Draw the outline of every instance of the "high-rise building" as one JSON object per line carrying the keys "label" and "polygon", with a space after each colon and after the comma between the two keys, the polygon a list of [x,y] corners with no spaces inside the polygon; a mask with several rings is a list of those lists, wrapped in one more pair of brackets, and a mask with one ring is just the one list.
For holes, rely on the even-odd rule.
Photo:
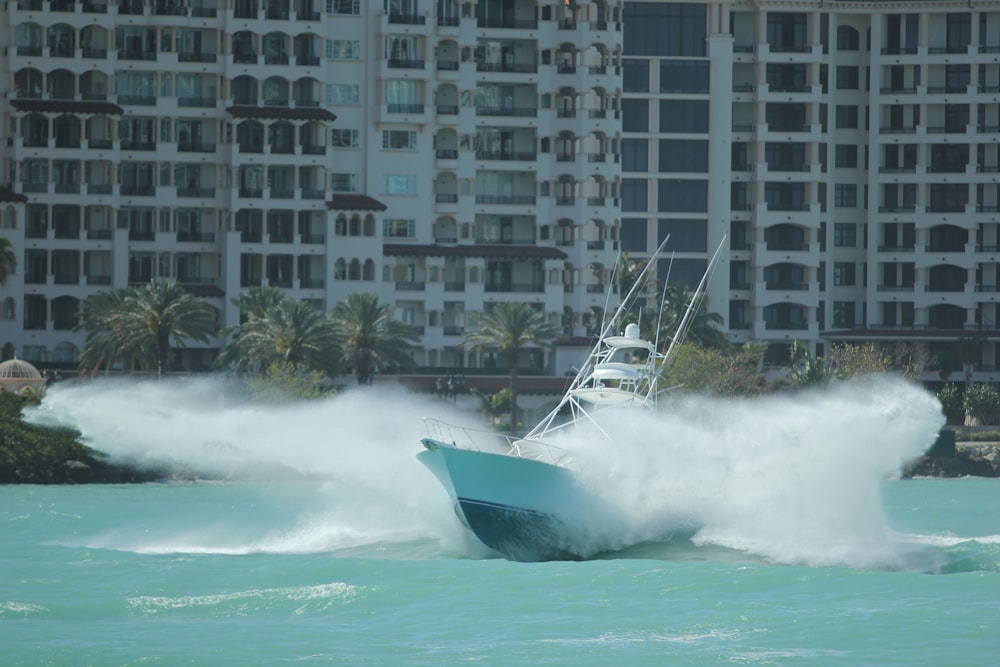
{"label": "high-rise building", "polygon": [[[733,342],[765,341],[770,361],[781,364],[796,339],[819,352],[838,340],[926,342],[942,366],[1000,380],[997,295],[1000,282],[1000,10],[953,0],[926,3],[688,2],[597,0],[119,0],[13,0],[5,5],[0,105],[7,141],[0,145],[0,233],[13,241],[22,265],[0,293],[0,347],[34,362],[73,362],[85,335],[73,329],[80,302],[99,291],[167,276],[211,300],[224,326],[239,321],[231,299],[253,285],[275,285],[326,310],[354,291],[374,291],[422,336],[414,357],[421,367],[438,369],[503,365],[497,354],[462,350],[461,334],[498,300],[532,302],[571,337],[597,329],[618,250],[642,259],[668,234],[675,256],[659,266],[660,278],[694,283],[723,236],[726,250],[711,286],[709,304]],[[220,341],[184,350],[182,367],[207,367]],[[521,361],[537,368],[546,363],[538,352]]]}
{"label": "high-rise building", "polygon": [[[876,340],[926,343],[939,368],[969,370],[977,380],[999,379],[997,286],[1000,282],[1000,186],[997,181],[1000,129],[1000,10],[949,1],[919,5],[767,2],[748,3],[626,2],[624,18],[621,242],[624,249],[638,256],[668,232],[684,264],[674,266],[686,280],[699,272],[705,254],[723,233],[728,233],[728,253],[711,287],[710,307],[724,317],[731,340],[767,342],[769,362],[785,363],[792,341],[804,341],[817,352],[838,341]],[[924,379],[939,379],[936,369]]]}
{"label": "high-rise building", "polygon": [[[327,311],[352,291],[374,291],[422,336],[414,360],[429,369],[502,364],[495,353],[461,351],[462,334],[494,302],[513,300],[536,304],[549,320],[576,336],[598,328],[609,276],[617,254],[619,105],[622,2],[399,0],[15,0],[5,4],[0,100],[7,140],[0,148],[0,232],[14,243],[20,265],[0,297],[0,343],[4,354],[44,363],[74,363],[86,333],[74,330],[81,302],[93,294],[161,277],[176,280],[217,307],[220,327],[240,321],[232,299],[252,286],[274,285]],[[207,368],[222,341],[182,349],[176,363],[187,369]],[[539,368],[545,363],[539,350],[521,362]]]}

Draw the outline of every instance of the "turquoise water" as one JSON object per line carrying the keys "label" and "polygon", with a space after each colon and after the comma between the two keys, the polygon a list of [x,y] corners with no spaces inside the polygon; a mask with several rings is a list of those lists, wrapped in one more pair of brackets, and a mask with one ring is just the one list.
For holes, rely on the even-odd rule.
{"label": "turquoise water", "polygon": [[984,480],[887,481],[883,494],[892,523],[904,531],[923,568],[880,570],[777,564],[753,554],[684,540],[646,544],[592,561],[523,564],[491,559],[431,537],[359,544],[322,551],[300,551],[304,527],[323,518],[313,512],[325,485],[311,482],[0,488],[0,663],[12,665],[238,665],[309,664],[434,665],[470,662],[493,665],[537,664],[996,665],[1000,635],[1000,482]]}
{"label": "turquoise water", "polygon": [[[630,422],[613,452],[592,451],[579,442],[585,478],[617,520],[593,528],[621,547],[583,562],[515,563],[491,557],[460,527],[437,480],[416,462],[421,414],[453,418],[446,406],[383,390],[351,393],[329,401],[264,409],[240,403],[216,382],[56,385],[32,419],[73,424],[96,446],[118,460],[172,464],[208,481],[119,486],[0,487],[0,665],[264,665],[287,664],[440,665],[471,663],[490,665],[997,665],[1000,643],[1000,480],[892,480],[901,463],[928,446],[941,422],[938,406],[913,387],[891,384],[746,403],[699,401],[676,405],[668,417]],[[702,526],[695,533],[669,539],[670,518],[680,513]]]}

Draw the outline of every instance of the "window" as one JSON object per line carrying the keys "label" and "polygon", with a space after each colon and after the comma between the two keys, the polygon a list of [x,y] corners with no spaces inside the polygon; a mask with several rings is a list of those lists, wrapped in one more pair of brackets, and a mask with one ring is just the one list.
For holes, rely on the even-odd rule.
{"label": "window", "polygon": [[648,184],[646,180],[640,179],[629,179],[627,178],[622,180],[621,190],[622,198],[622,211],[648,211]]}
{"label": "window", "polygon": [[629,59],[623,59],[623,91],[627,93],[634,92],[649,92],[649,61],[645,60]]}
{"label": "window", "polygon": [[417,146],[417,135],[416,131],[410,130],[383,130],[382,135],[383,148],[394,150],[415,150]]}
{"label": "window", "polygon": [[382,193],[387,194],[410,195],[416,194],[416,175],[383,175],[382,180]]}
{"label": "window", "polygon": [[850,26],[842,25],[837,28],[837,49],[843,51],[855,51],[859,50],[859,34],[858,30]]}
{"label": "window", "polygon": [[645,172],[649,171],[648,149],[648,141],[645,139],[623,139],[621,143],[622,157],[622,170],[626,172]]}
{"label": "window", "polygon": [[647,99],[624,99],[622,102],[622,123],[624,132],[649,132],[649,105]]}
{"label": "window", "polygon": [[416,221],[412,219],[387,218],[383,220],[383,236],[387,238],[414,238]]}
{"label": "window", "polygon": [[771,51],[780,52],[803,52],[808,50],[807,39],[807,17],[805,13],[768,12],[766,28],[767,32],[767,39]]}
{"label": "window", "polygon": [[951,13],[947,14],[947,51],[950,53],[965,53],[971,41],[971,13],[965,12],[961,13]]}
{"label": "window", "polygon": [[658,183],[658,211],[665,212],[706,212],[708,203],[707,190],[707,180],[660,179]]}
{"label": "window", "polygon": [[326,0],[326,8],[328,13],[337,14],[356,15],[360,15],[360,0]]}
{"label": "window", "polygon": [[659,219],[657,225],[657,242],[661,243],[669,234],[670,240],[669,249],[678,252],[705,252],[707,248],[707,222],[703,220],[681,219]]}
{"label": "window", "polygon": [[355,148],[359,147],[359,134],[358,130],[340,129],[331,130],[331,146],[343,148]]}
{"label": "window", "polygon": [[855,323],[855,307],[853,302],[847,301],[834,301],[833,306],[833,326],[842,328],[849,327],[853,327]]}
{"label": "window", "polygon": [[638,252],[642,253],[647,252],[647,229],[648,225],[647,220],[639,218],[626,218],[622,220],[620,232],[621,250],[628,252]]}
{"label": "window", "polygon": [[349,173],[333,173],[331,176],[331,189],[335,192],[358,192],[357,175]]}
{"label": "window", "polygon": [[858,128],[858,107],[851,105],[836,105],[836,127],[842,129]]}
{"label": "window", "polygon": [[708,140],[668,139],[663,139],[659,142],[659,172],[685,172],[704,173],[708,171]]}
{"label": "window", "polygon": [[840,208],[853,208],[857,206],[857,188],[856,184],[835,184],[835,197],[834,206]]}
{"label": "window", "polygon": [[706,100],[661,100],[659,110],[659,131],[666,133],[708,133],[709,102]]}
{"label": "window", "polygon": [[665,60],[660,62],[660,93],[684,93],[705,94],[709,93],[709,62],[705,60]]}
{"label": "window", "polygon": [[858,163],[858,156],[857,145],[849,144],[838,144],[835,148],[835,167],[840,168],[856,168]]}
{"label": "window", "polygon": [[361,60],[361,42],[357,40],[326,40],[326,57],[331,59],[350,60]]}
{"label": "window", "polygon": [[356,104],[360,103],[360,86],[356,84],[326,84],[326,102],[333,104]]}
{"label": "window", "polygon": [[859,70],[857,66],[837,66],[836,71],[836,85],[837,89],[847,89],[856,90],[859,86]]}
{"label": "window", "polygon": [[705,55],[705,40],[707,29],[707,6],[695,3],[673,3],[631,2],[625,4],[624,22],[629,28],[624,35],[624,52],[628,55],[653,56],[674,56],[699,57]]}
{"label": "window", "polygon": [[835,262],[833,266],[833,284],[841,286],[855,286],[855,274],[856,264],[848,262]]}
{"label": "window", "polygon": [[855,247],[857,243],[856,234],[856,224],[852,223],[835,223],[834,228],[834,247]]}

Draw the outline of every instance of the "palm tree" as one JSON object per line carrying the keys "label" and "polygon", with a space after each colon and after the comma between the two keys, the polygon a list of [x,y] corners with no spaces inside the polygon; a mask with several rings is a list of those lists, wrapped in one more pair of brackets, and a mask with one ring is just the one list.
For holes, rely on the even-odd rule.
{"label": "palm tree", "polygon": [[207,343],[216,330],[216,311],[206,303],[188,293],[176,282],[159,279],[154,279],[143,286],[124,288],[108,294],[92,303],[90,298],[85,305],[81,325],[89,331],[84,351],[81,356],[81,367],[86,371],[94,372],[102,365],[108,365],[120,360],[129,363],[139,362],[156,368],[158,377],[167,372],[172,340],[178,346],[187,338]]}
{"label": "palm tree", "polygon": [[416,340],[417,336],[409,326],[392,318],[392,307],[388,304],[380,304],[377,295],[370,293],[353,293],[333,310],[333,321],[341,347],[342,363],[356,376],[358,384],[370,383],[375,371],[404,371],[415,367],[410,354],[410,342]]}
{"label": "palm tree", "polygon": [[494,347],[507,354],[511,392],[510,407],[512,432],[517,426],[517,382],[520,351],[527,346],[534,345],[549,347],[554,339],[559,335],[559,328],[545,320],[543,314],[529,304],[513,302],[500,302],[480,319],[480,330],[467,333],[464,339],[464,344],[471,349]]}
{"label": "palm tree", "polygon": [[249,368],[266,369],[275,364],[285,368],[300,368],[332,374],[336,371],[338,346],[335,329],[331,320],[326,314],[305,302],[289,298],[275,288],[260,288],[242,296],[235,301],[250,307],[242,312],[248,315],[246,323],[224,329],[222,335],[234,335],[233,340],[225,346],[216,361],[217,365],[230,366],[238,370],[245,370]]}
{"label": "palm tree", "polygon": [[127,369],[132,370],[140,366],[152,367],[155,363],[152,350],[143,346],[144,341],[125,337],[113,327],[114,317],[125,308],[125,300],[130,291],[130,287],[98,293],[90,297],[81,305],[77,329],[88,331],[86,342],[79,361],[81,372],[94,373],[103,366],[107,370],[120,361]]}
{"label": "palm tree", "polygon": [[658,340],[668,343],[675,334],[689,308],[692,312],[686,325],[685,341],[706,348],[724,348],[728,346],[728,342],[723,332],[717,328],[724,321],[720,315],[708,311],[702,298],[692,304],[693,294],[684,283],[670,283],[665,288],[660,311],[654,308],[644,310],[640,319],[640,326],[644,336],[649,340],[656,339],[659,332]]}
{"label": "palm tree", "polygon": [[285,301],[288,297],[280,288],[272,286],[258,286],[250,289],[235,299],[231,299],[231,303],[239,308],[243,320],[249,320],[266,316],[269,310]]}
{"label": "palm tree", "polygon": [[10,239],[0,237],[0,286],[5,285],[7,280],[17,267],[17,256]]}

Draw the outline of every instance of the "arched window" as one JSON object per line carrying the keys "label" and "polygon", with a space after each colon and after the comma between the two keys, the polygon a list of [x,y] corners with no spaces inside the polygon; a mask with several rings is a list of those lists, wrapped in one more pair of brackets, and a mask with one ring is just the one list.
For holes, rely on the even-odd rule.
{"label": "arched window", "polygon": [[6,229],[17,229],[17,214],[14,207],[8,207],[5,212],[3,222],[3,227]]}
{"label": "arched window", "polygon": [[356,214],[350,218],[349,233],[350,236],[360,236],[360,217]]}
{"label": "arched window", "polygon": [[837,49],[843,51],[855,51],[859,50],[859,33],[855,28],[845,25],[840,25],[837,30]]}
{"label": "arched window", "polygon": [[335,221],[335,236],[346,236],[347,232],[347,222],[346,217],[342,215],[338,215]]}
{"label": "arched window", "polygon": [[369,281],[373,281],[375,278],[375,262],[371,259],[367,259],[365,262],[363,267],[362,280]]}
{"label": "arched window", "polygon": [[370,237],[375,237],[375,219],[373,215],[370,214],[365,217],[364,221],[363,230],[363,236]]}
{"label": "arched window", "polygon": [[346,261],[342,258],[338,258],[335,263],[334,274],[334,280],[345,280],[347,272],[346,269]]}
{"label": "arched window", "polygon": [[348,279],[353,281],[360,280],[361,274],[361,267],[360,263],[358,259],[352,259],[349,265],[348,272]]}

